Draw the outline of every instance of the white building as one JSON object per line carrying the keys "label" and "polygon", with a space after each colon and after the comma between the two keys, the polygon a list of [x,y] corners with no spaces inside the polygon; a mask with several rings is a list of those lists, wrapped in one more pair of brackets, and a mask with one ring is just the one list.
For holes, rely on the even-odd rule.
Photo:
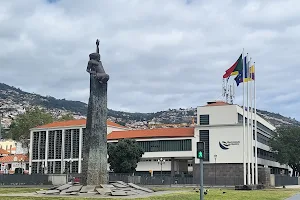
{"label": "white building", "polygon": [[[216,175],[222,177],[234,177],[239,180],[236,182],[242,182],[243,178],[243,110],[240,106],[229,104],[222,102],[208,102],[207,106],[201,106],[197,108],[197,125],[195,128],[195,133],[196,141],[205,141],[205,147],[204,172],[204,177],[208,178],[212,178]],[[273,135],[276,128],[258,115],[256,116],[257,122],[257,129],[258,133],[257,137],[258,155],[258,167],[270,168],[271,174],[276,174],[283,173],[288,174],[289,167],[285,165],[281,165],[277,162],[275,162],[274,155],[270,150],[268,143],[270,139]],[[199,161],[197,158],[196,163],[196,175],[198,175]],[[252,135],[253,143],[254,145],[255,143],[254,131]],[[255,150],[253,145],[253,156]],[[246,118],[248,114],[245,110]],[[249,117],[251,115],[249,111]]]}
{"label": "white building", "polygon": [[22,168],[24,171],[24,173],[28,173],[29,164],[28,162],[28,158],[26,155],[20,154],[14,154],[16,155],[11,155],[5,156],[0,158],[1,167],[0,168],[0,174],[14,174],[16,168]]}
{"label": "white building", "polygon": [[[138,164],[136,170],[136,175],[149,175],[149,172],[152,171],[154,175],[162,172],[167,175],[186,174],[189,172],[192,173],[192,167],[194,159],[195,153],[193,153],[195,146],[194,128],[190,127],[186,128],[160,128],[156,129],[136,130],[131,130],[123,132],[115,131],[108,135],[108,143],[116,143],[118,139],[127,138],[131,138],[135,139],[144,150],[144,154],[141,160]],[[157,162],[161,157],[165,162],[161,165]]]}
{"label": "white building", "polygon": [[[215,176],[226,178],[227,177],[235,177],[238,181],[234,182],[243,182],[243,131],[242,116],[243,112],[242,108],[237,105],[233,105],[222,102],[211,102],[204,106],[197,107],[197,126],[190,128],[171,128],[139,130],[127,130],[126,128],[114,123],[108,122],[108,142],[113,143],[123,138],[134,138],[144,148],[145,152],[136,169],[137,174],[145,174],[149,175],[150,170],[158,174],[162,170],[164,174],[168,174],[172,175],[189,173],[196,177],[199,177],[199,160],[195,159],[196,153],[196,143],[201,140],[205,142],[206,147],[204,165],[204,173],[206,180]],[[71,169],[73,173],[81,173],[81,161],[82,139],[85,129],[85,119],[78,123],[78,119],[73,121],[57,122],[36,128],[31,130],[30,166],[29,173],[63,173],[66,166],[66,161],[72,160]],[[257,115],[258,137],[258,165],[261,167],[270,168],[272,173],[276,174],[282,172],[288,173],[288,166],[282,165],[274,161],[274,157],[268,145],[268,141],[272,135],[275,127]],[[162,158],[166,161],[162,166],[158,164],[157,160]],[[224,149],[224,143],[230,145]]]}
{"label": "white building", "polygon": [[5,150],[9,152],[9,154],[24,154],[28,153],[28,150],[27,149],[22,147],[22,143],[9,139],[1,139],[0,142],[0,148]]}
{"label": "white building", "polygon": [[[71,168],[71,172],[76,173],[81,172],[82,153],[78,153],[82,151],[83,141],[83,137],[85,130],[86,123],[86,119],[80,119],[76,120],[62,121],[55,122],[41,126],[31,129],[30,135],[29,166],[29,173],[64,173],[66,167],[67,161],[72,161]],[[108,120],[107,123],[107,135],[113,131],[122,131],[129,130],[125,127],[115,123]]]}

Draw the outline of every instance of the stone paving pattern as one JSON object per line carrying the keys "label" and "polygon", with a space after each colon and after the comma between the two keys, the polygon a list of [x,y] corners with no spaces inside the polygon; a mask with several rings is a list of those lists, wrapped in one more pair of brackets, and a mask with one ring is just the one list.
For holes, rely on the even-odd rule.
{"label": "stone paving pattern", "polygon": [[154,193],[154,191],[147,188],[141,187],[132,183],[127,183],[120,181],[115,181],[117,182],[112,182],[109,184],[101,184],[98,186],[86,185],[88,186],[83,186],[78,183],[69,183],[64,185],[53,187],[47,190],[44,190],[36,191],[36,194],[43,195],[59,196],[64,195],[79,195],[83,197],[86,196],[120,196],[124,196],[141,195],[145,194]]}

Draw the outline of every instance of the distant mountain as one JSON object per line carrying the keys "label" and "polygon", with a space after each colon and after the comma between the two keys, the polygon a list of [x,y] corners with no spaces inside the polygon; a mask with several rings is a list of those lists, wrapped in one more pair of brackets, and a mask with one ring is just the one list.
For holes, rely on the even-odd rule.
{"label": "distant mountain", "polygon": [[[3,112],[4,116],[2,122],[4,125],[8,126],[11,118],[13,118],[17,115],[24,112],[26,108],[34,106],[45,108],[55,116],[58,116],[67,113],[71,113],[78,118],[85,117],[87,110],[87,104],[77,101],[72,101],[63,99],[59,99],[49,96],[43,96],[23,91],[21,89],[10,86],[0,82],[0,113]],[[177,109],[172,109],[151,113],[132,113],[108,109],[108,115],[109,119],[123,125],[126,125],[133,128],[148,128],[148,122],[162,124],[180,124],[184,123],[188,126],[192,122],[192,118],[196,119],[196,108],[192,108],[184,109],[181,108]],[[282,116],[282,115],[262,110],[257,110],[258,114],[277,127],[283,125],[300,125],[300,122],[289,117]]]}
{"label": "distant mountain", "polygon": [[281,114],[277,113],[270,112],[262,110],[257,110],[257,113],[263,118],[268,121],[276,127],[278,127],[284,125],[293,125],[300,126],[300,122],[298,121],[294,118],[282,116]]}
{"label": "distant mountain", "polygon": [[36,106],[36,105],[44,107],[48,109],[58,109],[71,111],[77,114],[80,114],[85,115],[87,111],[87,106],[85,103],[77,101],[73,101],[62,99],[57,99],[53,97],[49,96],[42,96],[37,94],[25,92],[18,88],[13,87],[2,83],[0,83],[0,102],[1,102],[9,106],[12,106],[12,104],[17,105],[21,105],[26,107],[29,106]]}

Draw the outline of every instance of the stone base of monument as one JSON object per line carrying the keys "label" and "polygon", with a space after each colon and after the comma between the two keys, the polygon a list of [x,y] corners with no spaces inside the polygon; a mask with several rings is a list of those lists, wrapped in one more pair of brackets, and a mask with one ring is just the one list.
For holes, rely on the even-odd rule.
{"label": "stone base of monument", "polygon": [[122,196],[141,195],[151,193],[155,192],[154,191],[147,188],[141,187],[132,183],[126,183],[121,181],[117,181],[115,182],[111,182],[108,184],[102,184],[99,186],[93,186],[89,185],[87,186],[83,186],[78,183],[70,183],[63,185],[59,186],[55,186],[47,190],[41,190],[36,192],[36,194],[43,195],[69,195],[90,196],[96,195],[99,196]]}

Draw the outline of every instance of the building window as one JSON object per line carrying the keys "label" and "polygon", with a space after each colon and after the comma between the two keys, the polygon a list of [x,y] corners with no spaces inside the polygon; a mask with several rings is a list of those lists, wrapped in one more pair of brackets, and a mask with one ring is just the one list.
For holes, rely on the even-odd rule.
{"label": "building window", "polygon": [[[192,150],[192,146],[191,139],[187,139],[185,140],[167,140],[149,141],[138,141],[137,143],[143,148],[144,152],[157,152],[176,151],[190,151]],[[116,144],[114,143],[109,143],[112,144]]]}
{"label": "building window", "polygon": [[61,161],[55,161],[54,172],[56,174],[60,174],[61,172]]}
{"label": "building window", "polygon": [[39,143],[39,132],[33,132],[33,140],[32,153],[31,151],[33,160],[38,160],[38,155],[39,145],[38,147]]}
{"label": "building window", "polygon": [[71,141],[72,143],[71,136],[71,129],[67,130],[65,130],[65,137],[64,152],[65,150],[64,154],[64,158],[67,159],[71,158],[71,148],[72,150]]}
{"label": "building window", "polygon": [[72,141],[72,145],[73,143],[72,148],[73,146],[72,153],[72,158],[78,158],[79,156],[79,129],[75,129],[73,130]]}
{"label": "building window", "polygon": [[39,159],[45,159],[45,155],[46,143],[46,131],[41,131],[40,134],[40,143],[39,147],[40,145],[39,150]]}
{"label": "building window", "polygon": [[274,154],[275,153],[271,152],[258,148],[257,150],[258,156],[258,158],[265,159],[265,160],[276,161],[274,155]]}
{"label": "building window", "polygon": [[44,174],[45,166],[44,167],[44,162],[38,162],[38,172],[36,173],[43,174]]}
{"label": "building window", "polygon": [[269,145],[270,138],[260,133],[257,133],[257,141],[263,144],[268,145]]}
{"label": "building window", "polygon": [[47,170],[48,174],[53,174],[54,164],[54,162],[47,162],[48,166]]}
{"label": "building window", "polygon": [[32,171],[33,175],[34,174],[38,173],[37,168],[37,162],[32,162],[32,167],[31,165]]}
{"label": "building window", "polygon": [[242,115],[238,113],[238,123],[243,123],[243,115]]}
{"label": "building window", "polygon": [[150,144],[150,152],[156,152],[160,151],[160,146],[159,141],[152,141]]}
{"label": "building window", "polygon": [[204,142],[205,149],[204,156],[204,161],[209,161],[209,130],[200,130],[199,133],[199,137],[200,141]]}
{"label": "building window", "polygon": [[78,161],[73,161],[71,164],[71,173],[78,173]]}
{"label": "building window", "polygon": [[56,131],[55,132],[55,143],[54,141],[55,145],[55,159],[61,159],[62,157],[62,130],[58,130]]}
{"label": "building window", "polygon": [[200,115],[199,120],[200,118],[200,125],[209,125],[209,115]]}
{"label": "building window", "polygon": [[85,136],[86,132],[86,128],[82,128],[82,151],[80,152],[83,157],[83,152],[85,148],[85,141],[86,137]]}
{"label": "building window", "polygon": [[[49,131],[48,140],[49,138],[48,145],[49,143],[48,148],[48,159],[54,159],[55,149],[54,150],[55,146],[54,144],[55,140],[55,131]],[[48,165],[49,167],[49,164]]]}

